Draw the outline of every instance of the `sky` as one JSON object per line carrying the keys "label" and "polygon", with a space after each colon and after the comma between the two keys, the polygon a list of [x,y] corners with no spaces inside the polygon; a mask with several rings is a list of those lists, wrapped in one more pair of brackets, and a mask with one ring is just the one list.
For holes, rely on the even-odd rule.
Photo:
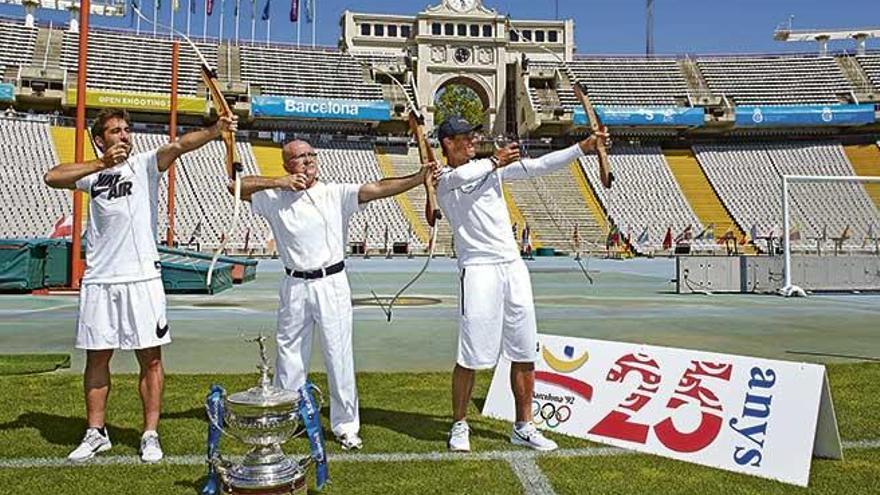
{"label": "sky", "polygon": [[[791,15],[794,29],[822,28],[869,27],[880,29],[880,0],[728,0],[655,0],[655,51],[659,54],[671,54],[812,52],[817,49],[812,43],[781,43],[773,40],[773,30],[780,24],[787,23]],[[560,19],[575,19],[576,52],[595,54],[642,54],[645,49],[645,0],[484,0],[483,4],[515,19],[554,19],[557,11]],[[346,9],[359,12],[413,15],[441,1],[361,0],[314,0],[316,4],[315,29],[317,45],[335,46],[340,35],[339,18]],[[297,25],[288,20],[292,0],[268,0],[270,4],[271,38],[273,42],[297,42]],[[256,40],[265,41],[268,23],[260,19],[266,0],[237,0],[241,2],[240,39],[249,40],[251,36],[251,13],[256,5]],[[191,33],[197,37],[202,35],[205,0],[180,0],[175,23],[179,30],[186,31],[186,14],[190,1],[195,2],[197,13],[191,17]],[[236,0],[214,0],[214,11],[208,22],[208,36],[218,36],[221,3],[225,1],[226,11],[223,37],[228,38],[234,31],[233,11]],[[173,0],[137,0],[150,18],[155,1],[160,2],[160,19],[168,24]],[[127,28],[135,26],[131,18],[101,18],[92,16],[91,25]],[[301,0],[300,43],[312,45],[312,25],[305,21],[305,0]],[[64,23],[70,18],[68,13],[43,9],[37,12],[38,21]],[[0,3],[0,16],[24,17],[22,7]],[[845,41],[830,44],[832,49],[854,50],[854,43]],[[871,40],[868,49],[880,49],[880,40]],[[153,29],[144,23],[140,28],[148,32]]]}

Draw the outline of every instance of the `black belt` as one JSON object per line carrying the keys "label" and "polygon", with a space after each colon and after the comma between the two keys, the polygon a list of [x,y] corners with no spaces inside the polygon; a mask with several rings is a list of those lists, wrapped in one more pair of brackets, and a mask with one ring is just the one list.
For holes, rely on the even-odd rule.
{"label": "black belt", "polygon": [[304,271],[292,270],[285,267],[285,271],[287,275],[295,278],[310,279],[318,279],[341,272],[344,268],[344,262],[342,261],[324,268],[311,271]]}

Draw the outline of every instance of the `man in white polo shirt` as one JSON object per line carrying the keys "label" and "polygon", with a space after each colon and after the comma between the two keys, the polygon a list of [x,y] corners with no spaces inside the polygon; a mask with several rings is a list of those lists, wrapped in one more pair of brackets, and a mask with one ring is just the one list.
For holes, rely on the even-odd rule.
{"label": "man in white polo shirt", "polygon": [[336,184],[319,182],[317,154],[308,142],[298,140],[287,143],[282,150],[283,167],[289,175],[275,178],[251,176],[242,179],[242,198],[251,202],[253,211],[266,219],[271,227],[280,257],[285,265],[287,275],[281,283],[277,330],[276,386],[297,391],[305,382],[309,368],[313,328],[318,327],[330,390],[330,417],[332,430],[343,449],[359,449],[363,446],[359,434],[360,425],[352,346],[352,316],[351,293],[343,262],[349,219],[364,203],[398,194],[424,183],[426,174],[433,174],[433,181],[440,169],[434,164],[423,167],[419,172],[405,177],[384,179],[366,184]]}
{"label": "man in white polo shirt", "polygon": [[[438,128],[438,134],[448,165],[442,172],[437,189],[439,204],[453,231],[460,273],[460,317],[457,359],[453,374],[453,423],[447,444],[451,451],[470,451],[469,432],[466,415],[473,387],[475,370],[493,368],[502,353],[512,362],[510,376],[516,407],[516,420],[510,437],[512,443],[539,450],[555,450],[556,443],[542,435],[531,422],[532,397],[534,385],[534,362],[537,357],[537,330],[530,278],[511,232],[511,222],[502,190],[502,180],[520,180],[553,172],[595,149],[597,136],[593,136],[570,147],[535,159],[521,159],[518,144],[513,143],[496,151],[495,156],[474,161],[476,133],[480,126],[473,126],[460,117],[454,116],[445,120]],[[597,137],[605,140],[608,136],[603,130]]]}
{"label": "man in white polo shirt", "polygon": [[139,450],[143,462],[157,462],[163,457],[157,431],[161,407],[164,373],[161,358],[161,346],[171,341],[166,315],[166,304],[156,243],[158,188],[161,175],[184,153],[195,150],[220,136],[222,131],[236,131],[236,118],[222,118],[214,126],[189,133],[175,141],[148,152],[133,155],[128,112],[120,109],[105,109],[98,113],[92,128],[92,137],[101,157],[89,162],[57,165],[45,174],[44,182],[52,188],[78,189],[90,195],[88,228],[86,234],[86,269],[82,280],[75,347],[87,350],[84,383],[88,427],[82,442],[68,457],[71,461],[83,461],[110,449],[112,445],[105,427],[105,411],[111,383],[109,364],[115,349],[134,350],[140,366],[139,390],[143,406],[143,433]]}

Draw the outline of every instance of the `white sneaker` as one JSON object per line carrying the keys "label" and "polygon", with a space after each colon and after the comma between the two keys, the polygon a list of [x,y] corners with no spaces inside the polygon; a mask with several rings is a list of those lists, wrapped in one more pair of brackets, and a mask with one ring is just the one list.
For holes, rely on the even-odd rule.
{"label": "white sneaker", "polygon": [[68,455],[68,459],[75,462],[81,462],[92,458],[97,453],[109,450],[113,446],[107,434],[105,428],[103,434],[99,428],[88,428],[80,445]]}
{"label": "white sneaker", "polygon": [[470,452],[469,432],[470,430],[466,420],[461,420],[454,423],[449,433],[448,445],[448,449],[453,452]]}
{"label": "white sneaker", "polygon": [[348,433],[337,436],[337,440],[340,444],[343,450],[360,450],[363,445],[361,438],[355,433]]}
{"label": "white sneaker", "polygon": [[165,456],[160,445],[158,433],[155,431],[145,431],[141,439],[139,453],[143,462],[152,463],[160,461]]}
{"label": "white sneaker", "polygon": [[556,450],[559,446],[552,440],[547,438],[536,428],[531,421],[521,428],[517,428],[514,424],[511,435],[511,442],[515,445],[525,446],[540,451],[549,451]]}

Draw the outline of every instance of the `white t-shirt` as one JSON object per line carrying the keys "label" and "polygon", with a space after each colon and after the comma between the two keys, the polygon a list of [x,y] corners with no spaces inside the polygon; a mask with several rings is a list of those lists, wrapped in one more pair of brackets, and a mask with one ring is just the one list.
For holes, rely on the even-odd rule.
{"label": "white t-shirt", "polygon": [[156,246],[158,206],[158,189],[160,178],[156,150],[130,156],[125,162],[77,180],[76,188],[90,194],[88,227],[86,234],[86,268],[82,283],[123,283],[153,279],[161,276],[159,265],[159,257]]}
{"label": "white t-shirt", "polygon": [[443,171],[437,188],[438,202],[447,220],[452,228],[459,266],[509,262],[520,257],[516,239],[512,236],[512,225],[502,189],[502,180],[523,180],[552,172],[583,156],[580,146],[574,145],[568,148],[551,153],[536,159],[526,159],[495,170],[492,161],[488,159],[473,160],[456,168],[446,167]]}
{"label": "white t-shirt", "polygon": [[277,189],[262,190],[251,195],[252,210],[267,220],[273,233],[279,254],[286,267],[292,270],[309,271],[327,267],[344,259],[349,219],[359,209],[358,194],[361,186],[357,184],[326,184],[318,181],[308,192]]}

